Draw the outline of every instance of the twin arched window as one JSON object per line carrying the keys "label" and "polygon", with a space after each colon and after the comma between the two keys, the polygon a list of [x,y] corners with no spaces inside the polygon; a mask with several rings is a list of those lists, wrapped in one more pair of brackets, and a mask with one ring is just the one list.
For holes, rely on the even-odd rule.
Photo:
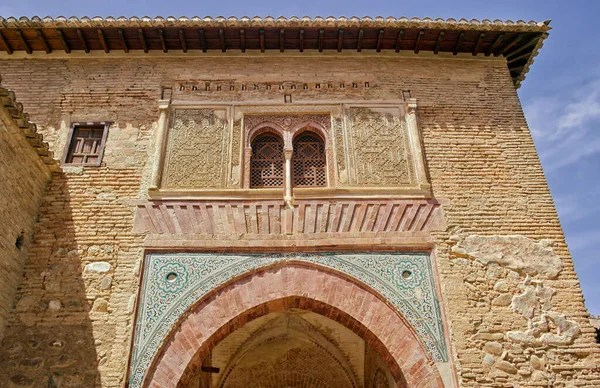
{"label": "twin arched window", "polygon": [[[294,187],[321,187],[327,185],[325,148],[321,138],[315,133],[306,131],[298,135],[293,141],[292,168],[292,181]],[[270,188],[283,187],[285,178],[284,164],[283,141],[279,136],[271,133],[260,135],[252,142],[252,152],[250,164],[250,188]]]}

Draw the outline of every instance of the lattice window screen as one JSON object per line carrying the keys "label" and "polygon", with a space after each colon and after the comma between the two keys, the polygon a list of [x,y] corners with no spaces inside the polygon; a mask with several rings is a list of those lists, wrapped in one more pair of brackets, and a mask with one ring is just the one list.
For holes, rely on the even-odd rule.
{"label": "lattice window screen", "polygon": [[308,132],[299,135],[294,141],[293,146],[293,186],[313,187],[326,186],[326,159],[323,141],[315,134]]}
{"label": "lattice window screen", "polygon": [[251,168],[250,177],[250,188],[264,188],[283,187],[284,179],[284,166],[283,143],[281,139],[274,135],[269,134],[260,136],[253,141],[252,146]]}
{"label": "lattice window screen", "polygon": [[100,166],[110,123],[106,122],[100,122],[96,123],[72,123],[72,128],[70,132],[68,145],[63,158],[63,164],[79,165],[96,166]]}

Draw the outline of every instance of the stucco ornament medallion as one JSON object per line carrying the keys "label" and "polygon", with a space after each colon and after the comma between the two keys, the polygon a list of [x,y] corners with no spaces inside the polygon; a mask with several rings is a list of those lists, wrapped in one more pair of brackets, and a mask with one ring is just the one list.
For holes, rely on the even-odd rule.
{"label": "stucco ornament medallion", "polygon": [[412,263],[398,263],[394,268],[394,276],[396,280],[397,285],[401,288],[406,289],[413,289],[420,286],[423,281],[423,274],[418,266]]}
{"label": "stucco ornament medallion", "polygon": [[156,277],[157,285],[163,292],[170,293],[176,292],[182,290],[187,285],[188,279],[188,274],[185,267],[177,263],[168,263],[161,266],[156,273]]}

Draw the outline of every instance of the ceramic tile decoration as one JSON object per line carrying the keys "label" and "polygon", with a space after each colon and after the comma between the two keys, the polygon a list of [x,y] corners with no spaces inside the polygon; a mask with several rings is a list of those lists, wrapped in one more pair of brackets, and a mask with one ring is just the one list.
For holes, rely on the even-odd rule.
{"label": "ceramic tile decoration", "polygon": [[448,358],[430,256],[425,253],[403,253],[391,252],[379,253],[353,252],[349,253],[311,253],[255,254],[193,253],[149,253],[145,259],[143,283],[135,337],[131,369],[130,388],[140,387],[147,369],[160,346],[179,318],[192,305],[213,289],[242,274],[286,260],[303,261],[334,269],[350,276],[371,287],[389,300],[412,325],[428,348],[435,362],[445,362]]}

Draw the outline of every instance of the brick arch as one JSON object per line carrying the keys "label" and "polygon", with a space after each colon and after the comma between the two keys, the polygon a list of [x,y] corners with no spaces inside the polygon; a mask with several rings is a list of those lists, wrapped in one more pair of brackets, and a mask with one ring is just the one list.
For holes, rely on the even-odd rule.
{"label": "brick arch", "polygon": [[413,329],[400,313],[375,292],[342,274],[301,263],[289,262],[247,274],[223,286],[190,308],[164,342],[158,354],[154,359],[146,375],[143,386],[154,388],[174,388],[180,386],[198,368],[199,364],[220,341],[249,321],[275,311],[298,308],[315,312],[338,322],[353,331],[372,346],[389,367],[399,387],[444,387],[442,380],[428,352]]}

